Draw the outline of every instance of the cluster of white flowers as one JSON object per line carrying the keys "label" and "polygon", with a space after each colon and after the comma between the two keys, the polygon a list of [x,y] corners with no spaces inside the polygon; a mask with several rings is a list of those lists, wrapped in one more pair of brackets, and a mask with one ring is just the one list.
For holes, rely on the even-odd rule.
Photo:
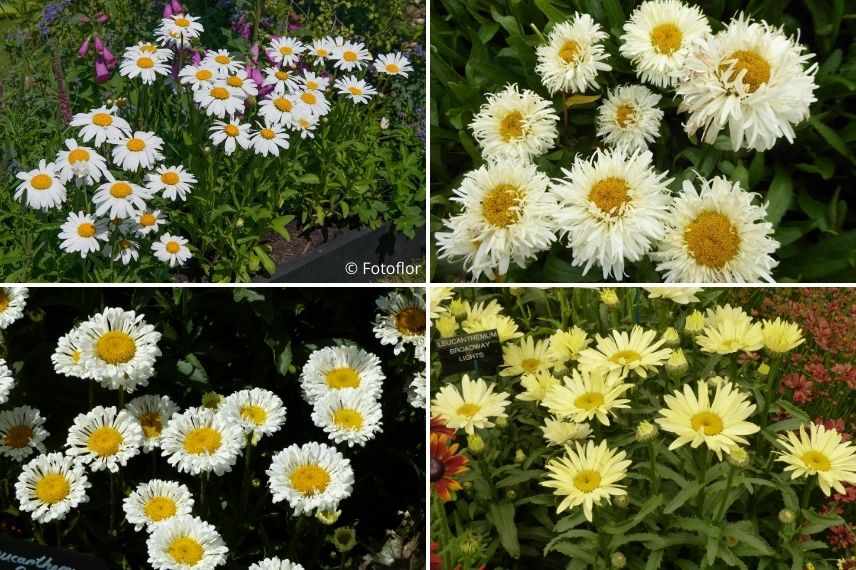
{"label": "cluster of white flowers", "polygon": [[[395,355],[403,353],[408,345],[412,345],[416,359],[423,363],[427,361],[427,348],[425,334],[427,319],[424,292],[420,289],[394,291],[377,299],[376,304],[380,312],[376,314],[374,325],[375,337],[384,345],[392,345]],[[408,389],[408,401],[415,408],[426,409],[427,385],[424,370],[416,371]]]}

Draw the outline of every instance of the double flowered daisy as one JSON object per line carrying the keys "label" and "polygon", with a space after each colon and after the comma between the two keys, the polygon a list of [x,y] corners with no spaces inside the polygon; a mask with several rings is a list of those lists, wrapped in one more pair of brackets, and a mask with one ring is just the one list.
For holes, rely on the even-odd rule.
{"label": "double flowered daisy", "polygon": [[376,305],[380,312],[376,315],[373,329],[375,336],[382,345],[392,345],[394,354],[399,354],[404,351],[408,344],[413,345],[414,351],[418,353],[425,350],[425,342],[426,318],[424,297],[417,291],[393,291],[376,299]]}
{"label": "double flowered daisy", "polygon": [[226,562],[229,549],[214,526],[196,517],[190,516],[176,516],[159,525],[152,531],[147,540],[148,560],[155,570],[212,570]]}
{"label": "double flowered daisy", "polygon": [[51,453],[38,456],[27,463],[23,468],[15,484],[15,491],[20,510],[31,513],[34,522],[45,523],[64,519],[70,510],[88,501],[87,490],[90,486],[83,464],[71,457],[58,453]]}
{"label": "double flowered daisy", "polygon": [[425,409],[427,404],[428,394],[428,388],[426,378],[424,372],[418,370],[414,375],[412,380],[408,387],[408,403],[415,408]]}
{"label": "double flowered daisy", "polygon": [[602,42],[609,36],[589,14],[576,13],[572,19],[558,24],[552,29],[545,44],[537,48],[538,63],[536,69],[544,85],[552,93],[583,93],[589,88],[598,88],[597,76],[600,71],[608,71],[613,68],[606,62],[608,55]]}
{"label": "double flowered daisy", "polygon": [[226,418],[240,426],[246,433],[251,435],[253,443],[257,442],[262,436],[271,435],[279,431],[285,422],[286,416],[286,409],[281,399],[271,391],[258,388],[252,388],[236,392],[225,398],[218,409]]}
{"label": "double flowered daisy", "polygon": [[51,357],[55,372],[68,377],[81,378],[88,378],[89,374],[84,365],[82,347],[82,342],[81,327],[77,326],[59,339],[55,350]]}
{"label": "double flowered daisy", "polygon": [[158,241],[152,243],[151,249],[157,259],[169,264],[170,267],[174,267],[184,265],[188,259],[192,258],[192,254],[187,246],[188,240],[181,236],[165,233],[160,236]]}
{"label": "double flowered daisy", "polygon": [[356,445],[364,446],[367,442],[375,437],[382,429],[382,413],[380,403],[376,400],[362,393],[353,391],[332,392],[317,400],[313,406],[312,419],[316,426],[324,430],[330,439],[336,443],[347,443],[350,448]]}
{"label": "double flowered daisy", "polygon": [[729,305],[715,307],[708,310],[703,330],[695,338],[702,351],[710,353],[723,354],[731,354],[739,351],[746,352],[751,352],[761,349],[764,345],[763,327],[758,323],[754,323],[749,315],[739,307],[733,308]]}
{"label": "double flowered daisy", "polygon": [[304,570],[304,566],[286,559],[284,560],[274,557],[272,558],[267,558],[251,565],[248,570]]}
{"label": "double flowered daisy", "polygon": [[145,453],[159,447],[163,430],[171,419],[179,410],[178,406],[166,395],[145,395],[133,399],[126,405],[126,410],[139,424],[143,433],[142,447]]}
{"label": "double flowered daisy", "polygon": [[37,409],[25,405],[16,407],[10,410],[0,411],[0,456],[4,456],[18,462],[22,462],[35,452],[42,453],[47,452],[44,443],[50,433],[44,427],[46,420]]}
{"label": "double flowered daisy", "polygon": [[662,97],[641,85],[625,85],[612,90],[607,99],[598,109],[597,124],[597,135],[608,144],[631,153],[637,150],[644,150],[657,138],[664,113],[657,106]]}
{"label": "double flowered daisy", "polygon": [[194,502],[192,495],[186,486],[177,482],[156,479],[146,482],[140,483],[132,493],[123,500],[123,509],[127,522],[134,525],[136,532],[146,528],[150,532],[176,517],[191,515]]}
{"label": "double flowered daisy", "polygon": [[341,501],[350,496],[354,485],[354,474],[349,460],[333,447],[322,443],[311,442],[301,445],[293,444],[276,454],[266,473],[269,479],[269,486],[273,502],[287,501],[296,516],[315,511],[336,510]]}
{"label": "double flowered daisy", "polygon": [[168,462],[179,471],[195,475],[212,472],[218,475],[231,471],[241,451],[244,441],[242,428],[233,421],[208,408],[196,407],[174,415],[161,434],[161,449]]}
{"label": "double flowered daisy", "polygon": [[55,165],[61,182],[66,183],[73,180],[83,185],[90,185],[98,183],[102,178],[107,176],[108,170],[106,160],[92,148],[79,145],[75,139],[65,139],[66,150],[59,151],[57,155]]}
{"label": "double flowered daisy", "polygon": [[116,180],[113,176],[108,174],[106,182],[99,186],[93,197],[93,202],[96,206],[95,216],[107,216],[111,219],[123,219],[132,217],[140,210],[146,208],[146,200],[151,199],[151,192],[145,188],[129,181],[121,180]]}
{"label": "double flowered daisy", "polygon": [[120,467],[126,465],[129,459],[139,454],[143,439],[143,431],[135,419],[124,410],[119,411],[116,407],[97,406],[87,413],[77,415],[69,431],[66,443],[66,453],[84,465],[89,465],[93,471],[107,470],[117,473]]}
{"label": "double flowered daisy", "polygon": [[372,399],[378,399],[381,394],[385,376],[380,366],[380,358],[356,346],[336,346],[323,348],[313,352],[309,357],[301,372],[301,387],[305,398],[311,404],[329,393],[344,390],[354,390],[365,394]]}
{"label": "double flowered daisy", "polygon": [[492,383],[488,384],[482,379],[470,380],[469,375],[464,375],[461,381],[461,387],[460,392],[454,385],[448,384],[440,388],[431,404],[431,415],[443,419],[447,426],[454,429],[463,429],[469,434],[473,434],[476,429],[490,428],[495,425],[491,418],[498,418],[507,417],[505,409],[510,403],[508,394],[504,392],[494,392],[496,385]]}
{"label": "double flowered daisy", "polygon": [[584,371],[618,371],[623,377],[634,371],[640,378],[647,378],[649,372],[654,372],[667,361],[673,350],[666,348],[662,348],[665,342],[661,339],[657,340],[657,332],[653,330],[646,330],[640,326],[634,325],[630,332],[613,330],[611,336],[603,337],[598,336],[595,347],[587,348],[580,353],[579,360],[579,368]]}
{"label": "double flowered daisy", "polygon": [[98,252],[101,247],[101,242],[108,241],[108,226],[106,220],[100,220],[84,212],[70,212],[67,217],[66,222],[61,225],[59,237],[62,241],[60,245],[61,250],[70,253],[79,253],[84,260],[89,253]]}
{"label": "double flowered daisy", "polygon": [[60,174],[54,163],[49,163],[42,159],[36,169],[17,173],[16,177],[21,181],[16,190],[14,196],[15,200],[24,202],[28,207],[41,210],[46,210],[60,206],[65,202],[67,195],[66,189],[60,178]]}
{"label": "double flowered daisy", "polygon": [[851,442],[843,440],[839,432],[812,422],[807,426],[801,426],[798,432],[789,432],[778,436],[777,443],[784,451],[776,451],[777,461],[786,463],[785,472],[790,474],[792,479],[817,475],[820,488],[827,497],[831,495],[832,490],[842,494],[848,494],[844,485],[856,485],[856,449]]}
{"label": "double flowered daisy", "polygon": [[787,322],[778,317],[774,320],[764,320],[762,323],[762,333],[764,346],[771,354],[782,354],[790,351],[802,344],[805,340],[803,336],[801,328],[795,323]]}
{"label": "double flowered daisy", "polygon": [[629,407],[630,400],[622,397],[633,385],[624,382],[620,371],[602,371],[582,372],[575,369],[570,377],[566,376],[563,382],[554,386],[548,390],[542,404],[556,417],[578,423],[588,422],[596,419],[605,426],[610,426],[610,415],[615,416],[615,410]]}
{"label": "double flowered daisy", "polygon": [[86,113],[77,113],[72,119],[70,126],[75,127],[80,127],[80,135],[84,143],[93,141],[96,147],[106,142],[113,143],[128,136],[132,131],[128,122],[120,116],[112,109],[103,106]]}
{"label": "double flowered daisy", "polygon": [[179,165],[175,166],[159,166],[155,172],[146,175],[146,188],[153,194],[161,192],[164,198],[171,200],[180,200],[185,201],[197,181],[196,177],[182,166]]}
{"label": "double flowered daisy", "polygon": [[23,315],[29,290],[25,287],[0,287],[0,330],[6,329],[13,323],[20,319]]}

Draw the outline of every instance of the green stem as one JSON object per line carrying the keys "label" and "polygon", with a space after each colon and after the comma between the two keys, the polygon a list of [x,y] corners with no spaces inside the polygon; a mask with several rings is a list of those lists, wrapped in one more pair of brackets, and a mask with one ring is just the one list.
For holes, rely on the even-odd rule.
{"label": "green stem", "polygon": [[778,377],[781,367],[781,363],[779,357],[774,357],[771,363],[770,370],[768,375],[767,390],[761,417],[762,429],[768,425],[769,419],[769,414],[770,406],[778,389]]}
{"label": "green stem", "polygon": [[705,489],[707,474],[710,464],[710,452],[705,446],[699,449],[701,449],[703,456],[701,463],[701,468],[698,479],[699,479],[700,489],[697,498],[697,512],[700,516],[703,515],[703,511],[705,499]]}
{"label": "green stem", "polygon": [[250,485],[251,475],[252,451],[253,447],[252,440],[252,432],[247,435],[244,459],[244,471],[241,492],[241,502],[242,512],[246,512],[248,498]]}
{"label": "green stem", "polygon": [[115,510],[114,506],[115,500],[115,477],[113,473],[109,473],[109,530],[111,536],[115,536],[115,531],[114,527],[115,521]]}
{"label": "green stem", "polygon": [[816,477],[809,477],[803,489],[801,504],[802,509],[808,509],[810,504],[812,491],[813,491],[816,483]]}
{"label": "green stem", "polygon": [[659,477],[656,471],[656,449],[654,441],[649,442],[649,452],[650,466],[652,486],[652,495],[656,495],[659,491],[660,484]]}
{"label": "green stem", "polygon": [[734,477],[735,469],[734,465],[729,464],[729,468],[724,495],[714,521],[718,522],[726,515],[727,505]]}
{"label": "green stem", "polygon": [[433,504],[432,510],[432,514],[438,514],[435,520],[440,524],[440,530],[442,535],[441,550],[441,557],[443,561],[442,567],[445,569],[454,567],[447,549],[444,553],[442,550],[448,547],[452,539],[444,504],[435,494],[432,500]]}

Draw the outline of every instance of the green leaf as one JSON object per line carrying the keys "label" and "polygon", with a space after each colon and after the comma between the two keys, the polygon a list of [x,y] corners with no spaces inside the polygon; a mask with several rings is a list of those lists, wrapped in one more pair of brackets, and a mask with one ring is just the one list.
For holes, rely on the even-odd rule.
{"label": "green leaf", "polygon": [[293,353],[291,343],[289,340],[286,344],[282,351],[277,358],[277,369],[280,374],[284,376],[288,374],[293,358]]}
{"label": "green leaf", "polygon": [[816,117],[810,117],[809,122],[812,126],[829,145],[840,154],[852,162],[855,161],[847,148],[846,144],[836,131],[824,124]]}
{"label": "green leaf", "polygon": [[305,174],[297,178],[296,182],[303,184],[311,185],[315,185],[320,183],[320,178],[315,174],[308,173],[310,174]]}
{"label": "green leaf", "polygon": [[254,302],[265,301],[265,296],[252,289],[244,287],[240,287],[233,290],[233,299],[237,302],[246,302],[250,303]]}
{"label": "green leaf", "polygon": [[802,509],[802,516],[806,519],[807,523],[799,528],[799,532],[803,534],[815,534],[833,526],[843,525],[845,522],[840,516],[827,514],[824,515],[818,514],[811,510]]}
{"label": "green leaf", "polygon": [[767,210],[767,219],[774,227],[778,226],[782,218],[792,203],[793,197],[793,184],[790,174],[778,164],[775,169],[775,173],[766,197],[768,201]]}
{"label": "green leaf", "polygon": [[512,558],[517,559],[520,555],[520,547],[518,539],[517,527],[514,521],[515,513],[515,508],[513,504],[508,502],[492,503],[488,510],[487,517],[496,529],[499,535],[501,545]]}
{"label": "green leaf", "polygon": [[208,383],[208,374],[196,355],[190,353],[185,356],[185,358],[177,362],[177,368],[180,373],[186,376],[192,381],[200,383]]}
{"label": "green leaf", "polygon": [[644,520],[663,503],[664,497],[658,494],[648,499],[630,521],[620,524],[608,524],[602,527],[602,531],[611,534],[624,534]]}
{"label": "green leaf", "polygon": [[775,552],[767,542],[758,534],[757,530],[750,521],[739,521],[727,525],[724,533],[726,537],[731,537],[744,544],[750,547],[761,555],[766,556],[774,556]]}
{"label": "green leaf", "polygon": [[259,260],[266,271],[271,275],[273,275],[276,269],[276,265],[265,250],[261,245],[257,245],[253,247],[253,252],[258,256]]}
{"label": "green leaf", "polygon": [[287,224],[294,220],[294,215],[284,215],[273,219],[270,224],[271,229],[281,236],[286,240],[290,240],[290,232],[286,229]]}
{"label": "green leaf", "polygon": [[809,422],[809,416],[804,410],[800,408],[788,401],[783,399],[778,400],[774,404],[787,413],[791,416],[800,420],[804,423]]}
{"label": "green leaf", "polygon": [[544,470],[523,470],[505,477],[495,484],[499,488],[517,485],[521,483],[535,479],[541,479],[544,474]]}
{"label": "green leaf", "polygon": [[664,509],[664,514],[671,514],[697,495],[701,489],[701,483],[694,481],[677,493]]}

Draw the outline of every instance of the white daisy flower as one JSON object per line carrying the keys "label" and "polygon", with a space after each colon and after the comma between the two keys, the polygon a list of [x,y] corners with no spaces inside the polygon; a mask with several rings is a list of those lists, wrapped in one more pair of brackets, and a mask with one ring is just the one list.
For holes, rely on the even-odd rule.
{"label": "white daisy flower", "polygon": [[287,501],[296,516],[318,510],[336,510],[340,502],[350,496],[353,488],[354,476],[350,461],[335,448],[322,443],[310,442],[303,445],[292,444],[274,456],[270,468],[266,471],[273,502]]}
{"label": "white daisy flower", "polygon": [[181,165],[175,166],[159,166],[154,173],[147,174],[146,179],[146,187],[153,195],[162,192],[163,197],[171,200],[175,200],[179,199],[185,201],[187,197],[191,192],[192,188],[197,182],[195,176],[188,171]]}
{"label": "white daisy flower", "polygon": [[455,190],[452,200],[464,206],[462,212],[444,221],[447,231],[436,232],[440,258],[463,258],[465,269],[472,273],[474,280],[484,275],[490,278],[507,273],[511,263],[523,267],[540,252],[548,249],[555,240],[557,204],[555,198],[548,191],[549,179],[532,163],[510,159],[502,161],[490,162],[466,174],[460,186]]}
{"label": "white daisy flower", "polygon": [[141,210],[136,214],[135,219],[137,225],[135,229],[137,235],[144,236],[153,233],[157,233],[163,225],[167,225],[166,217],[161,215],[161,210]]}
{"label": "white daisy flower", "polygon": [[252,434],[254,443],[258,441],[262,436],[271,435],[280,430],[286,419],[286,410],[281,399],[271,391],[258,388],[252,388],[238,391],[225,398],[218,409],[223,416],[241,427],[245,433]]}
{"label": "white daisy flower", "polygon": [[108,470],[113,473],[118,472],[120,466],[125,466],[129,459],[139,454],[143,439],[142,429],[135,419],[124,410],[118,411],[116,407],[97,406],[85,414],[78,414],[69,430],[66,445],[67,449],[66,454],[77,459],[82,465],[90,465],[93,471]]}
{"label": "white daisy flower", "polygon": [[216,68],[212,66],[196,65],[185,65],[179,73],[180,84],[189,85],[193,91],[205,90],[213,87],[214,82],[218,80],[218,73]]}
{"label": "white daisy flower", "polygon": [[395,52],[378,56],[374,63],[375,70],[379,73],[396,76],[399,75],[407,77],[409,72],[414,70],[407,58],[399,52]]}
{"label": "white daisy flower", "polygon": [[194,502],[193,496],[186,485],[171,481],[155,479],[144,483],[140,483],[132,493],[123,500],[123,509],[127,522],[134,525],[136,531],[140,531],[145,528],[150,532],[176,517],[191,515]]}
{"label": "white daisy flower", "polygon": [[284,128],[276,123],[265,122],[265,125],[258,124],[259,130],[250,134],[253,149],[255,153],[264,156],[270,155],[275,156],[279,156],[280,148],[285,149],[289,149],[289,138],[288,134],[284,132]]}
{"label": "white daisy flower", "polygon": [[324,38],[313,40],[312,46],[307,48],[308,53],[311,53],[315,58],[315,64],[323,64],[325,60],[332,58],[336,45],[333,39],[329,37],[324,37]]}
{"label": "white daisy flower", "polygon": [[527,90],[520,91],[515,83],[498,93],[490,94],[469,126],[486,157],[499,159],[516,158],[527,160],[542,155],[553,147],[558,136],[557,124],[558,116],[551,102],[543,98],[533,91]]}
{"label": "white daisy flower", "polygon": [[23,312],[26,306],[26,300],[28,296],[28,288],[24,287],[0,287],[0,330],[5,329],[23,316]]}
{"label": "white daisy flower", "polygon": [[101,178],[107,175],[108,171],[106,160],[99,154],[91,148],[79,145],[75,139],[66,139],[65,144],[68,150],[62,150],[58,152],[55,164],[61,182],[66,183],[73,179],[83,185],[91,185],[100,182]]}
{"label": "white daisy flower", "polygon": [[65,201],[67,196],[65,187],[61,180],[54,163],[47,163],[43,158],[39,163],[38,168],[27,172],[19,172],[16,176],[21,181],[14,195],[15,200],[25,201],[26,205],[34,209],[45,210],[61,206]]}
{"label": "white daisy flower", "polygon": [[380,397],[385,376],[380,366],[380,358],[356,346],[334,346],[316,350],[310,355],[302,370],[300,380],[304,397],[311,405],[328,393],[343,390],[353,390],[367,394],[371,399]]}
{"label": "white daisy flower", "polygon": [[427,404],[428,394],[428,389],[425,374],[422,372],[416,372],[408,388],[408,402],[415,408],[425,409]]}
{"label": "white daisy flower", "polygon": [[112,151],[113,162],[125,171],[135,172],[141,168],[148,169],[154,167],[156,163],[164,159],[161,151],[163,144],[163,140],[152,132],[137,131],[128,137],[117,141]]}
{"label": "white daisy flower", "polygon": [[315,116],[325,116],[330,110],[330,105],[325,96],[319,91],[305,89],[294,93],[294,95],[297,107],[308,110]]}
{"label": "white daisy flower", "polygon": [[372,96],[377,95],[377,90],[364,80],[359,79],[353,75],[349,75],[335,81],[335,88],[338,89],[338,94],[350,97],[351,101],[357,103],[368,103]]}
{"label": "white daisy flower", "polygon": [[161,435],[161,447],[163,456],[179,471],[193,475],[212,472],[218,476],[231,471],[241,451],[244,441],[242,429],[238,424],[211,409],[200,407],[193,407],[179,413],[174,414]]}
{"label": "white daisy flower", "polygon": [[68,253],[79,253],[84,260],[89,253],[100,251],[101,245],[100,241],[106,242],[108,238],[108,223],[104,220],[98,220],[94,217],[81,211],[82,212],[69,212],[65,223],[61,225],[59,236],[62,241],[60,245],[61,250]]}
{"label": "white daisy flower", "polygon": [[245,70],[238,70],[225,76],[225,81],[228,86],[239,91],[239,97],[246,98],[251,96],[255,97],[258,93],[258,87],[253,79],[250,78]]}
{"label": "white daisy flower", "polygon": [[162,48],[150,41],[141,41],[136,44],[128,47],[124,50],[123,58],[130,59],[136,56],[142,55],[146,55],[163,62],[167,62],[171,60],[173,55],[173,50],[166,48]]}
{"label": "white daisy flower", "polygon": [[80,340],[83,362],[89,376],[108,389],[122,389],[130,393],[140,386],[146,386],[150,377],[154,375],[154,365],[161,352],[157,345],[161,337],[160,333],[144,320],[144,315],[122,309],[108,307],[82,324],[80,328]]}
{"label": "white daisy flower", "polygon": [[[292,114],[298,106],[296,99],[293,94],[278,93],[274,93],[271,97],[262,101],[259,110],[261,117],[270,123],[274,123],[282,125],[288,125],[291,121]],[[308,109],[303,109],[308,112]]]}
{"label": "white daisy flower", "polygon": [[638,76],[644,82],[663,88],[676,86],[686,74],[686,63],[690,54],[710,32],[708,21],[699,7],[686,4],[679,0],[647,0],[637,7],[624,25],[624,33],[621,37],[620,53],[632,62]]}
{"label": "white daisy flower", "polygon": [[158,75],[165,76],[169,74],[170,70],[169,66],[163,61],[153,55],[141,53],[139,54],[133,54],[129,57],[125,55],[120,65],[119,70],[120,75],[132,79],[139,77],[144,85],[148,85],[154,83]]}
{"label": "white daisy flower", "polygon": [[699,178],[699,190],[689,181],[684,182],[683,191],[674,201],[667,217],[668,222],[665,235],[657,250],[652,256],[667,282],[746,282],[773,281],[772,271],[779,263],[771,256],[780,245],[773,237],[773,227],[767,220],[766,206],[752,204],[756,194],[742,191],[738,182],[732,183],[722,176],[710,180]]}
{"label": "white daisy flower", "polygon": [[641,85],[625,85],[617,88],[598,109],[597,124],[597,135],[609,145],[622,148],[629,153],[639,150],[645,150],[649,144],[657,138],[664,113],[657,106],[662,97]]}
{"label": "white daisy flower", "polygon": [[155,257],[161,261],[168,263],[171,268],[177,266],[184,265],[187,260],[193,257],[192,254],[187,246],[188,240],[181,236],[164,233],[158,240],[151,245],[151,249],[154,253]]}
{"label": "white daisy flower", "polygon": [[9,395],[15,384],[15,381],[10,368],[6,364],[5,359],[0,358],[0,404],[4,404],[8,401]]}
{"label": "white daisy flower", "polygon": [[158,31],[166,45],[172,45],[178,48],[184,48],[189,47],[193,39],[198,38],[204,30],[203,25],[198,21],[200,17],[195,17],[189,14],[174,14],[162,19]]}
{"label": "white daisy flower", "polygon": [[179,410],[178,406],[166,395],[145,395],[133,399],[126,405],[126,410],[139,424],[143,433],[143,452],[148,452],[159,447],[163,430],[171,419]]}
{"label": "white daisy flower", "polygon": [[75,114],[69,126],[81,128],[80,135],[84,143],[94,141],[95,146],[100,146],[105,142],[113,143],[118,140],[129,136],[132,130],[128,122],[106,107],[102,106],[87,113],[81,113]]}
{"label": "white daisy flower", "polygon": [[351,71],[355,69],[359,70],[366,66],[372,59],[372,55],[365,47],[363,43],[346,41],[343,44],[335,46],[331,58],[335,61],[334,68],[346,71]]}
{"label": "white daisy flower", "polygon": [[355,390],[331,392],[316,401],[313,406],[312,419],[316,426],[324,430],[332,441],[336,443],[347,443],[350,448],[356,445],[363,446],[382,430],[382,413],[380,402]]}
{"label": "white daisy flower", "polygon": [[537,60],[536,72],[541,76],[542,82],[551,94],[560,93],[568,94],[585,92],[589,88],[598,88],[597,76],[600,71],[608,71],[613,68],[606,62],[608,55],[602,42],[609,36],[588,14],[576,13],[573,18],[554,26],[547,38],[547,43],[537,48]]}
{"label": "white daisy flower", "polygon": [[303,43],[296,38],[284,37],[273,38],[266,52],[270,60],[279,65],[293,67],[299,62],[300,56],[306,49]]}
{"label": "white daisy flower", "polygon": [[811,104],[815,101],[817,63],[809,64],[814,55],[783,32],[763,22],[756,22],[739,15],[723,30],[707,38],[701,47],[693,52],[687,63],[688,77],[677,86],[677,94],[682,98],[678,110],[689,114],[684,128],[691,137],[700,129],[703,142],[713,144],[721,131],[727,129],[733,150],[746,149],[764,151],[772,148],[778,138],[785,137],[790,143],[796,138],[793,127],[809,117]]}
{"label": "white daisy flower", "polygon": [[300,86],[308,90],[325,92],[329,86],[330,78],[317,75],[309,70],[304,70],[301,76],[296,79]]}
{"label": "white daisy flower", "polygon": [[233,116],[244,112],[245,106],[243,90],[229,86],[224,80],[217,80],[209,88],[196,90],[193,95],[195,101],[205,112],[209,116],[215,116],[222,120],[228,115]]}
{"label": "white daisy flower", "polygon": [[250,138],[250,125],[241,123],[234,119],[227,122],[219,121],[215,121],[209,129],[211,141],[216,145],[223,145],[225,153],[228,157],[239,147],[246,149],[252,145]]}
{"label": "white daisy flower", "polygon": [[268,67],[264,69],[265,77],[262,85],[269,86],[273,86],[275,94],[289,93],[300,88],[301,84],[298,77],[293,70],[279,68],[277,67]]}
{"label": "white daisy flower", "polygon": [[82,343],[81,327],[77,326],[58,340],[57,346],[51,357],[55,372],[64,376],[84,379],[90,377],[83,363],[81,341]]}
{"label": "white daisy flower", "polygon": [[58,453],[52,453],[37,456],[24,466],[15,484],[15,490],[20,510],[31,514],[34,521],[44,523],[64,519],[70,510],[88,501],[87,490],[90,486],[84,466],[74,458]]}
{"label": "white daisy flower", "polygon": [[651,152],[645,151],[627,155],[620,149],[605,151],[598,149],[588,161],[578,156],[570,170],[562,169],[565,178],[555,180],[551,190],[558,200],[560,208],[556,215],[557,223],[573,253],[573,266],[583,266],[586,274],[595,263],[601,266],[604,280],[611,275],[620,280],[624,278],[625,261],[636,262],[642,259],[664,235],[670,200],[667,173],[657,173],[653,168]]}
{"label": "white daisy flower", "polygon": [[214,526],[196,517],[188,516],[175,516],[154,528],[147,539],[148,561],[155,570],[212,570],[226,563],[229,550]]}
{"label": "white daisy flower", "polygon": [[133,261],[139,260],[139,247],[138,243],[128,239],[122,238],[115,242],[115,244],[108,244],[104,251],[105,255],[115,261],[121,261],[122,265],[127,265]]}
{"label": "white daisy flower", "polygon": [[290,116],[290,126],[292,130],[299,133],[302,139],[310,138],[314,138],[314,132],[318,124],[319,118],[308,111],[303,109],[296,109]]}
{"label": "white daisy flower", "polygon": [[213,67],[217,70],[218,74],[225,75],[244,69],[244,64],[232,57],[228,50],[222,49],[218,50],[207,50],[206,55],[202,62],[203,65],[209,65]]}
{"label": "white daisy flower", "polygon": [[425,349],[425,339],[426,321],[425,300],[420,294],[412,291],[394,291],[380,297],[375,301],[380,313],[376,314],[373,329],[375,336],[382,345],[394,345],[394,354],[399,354],[405,350],[407,344],[412,344],[416,353]]}
{"label": "white daisy flower", "polygon": [[38,410],[29,406],[20,406],[9,410],[0,411],[0,456],[6,456],[17,462],[22,462],[35,452],[45,453],[46,449],[43,443],[50,433],[44,428],[45,419]]}
{"label": "white daisy flower", "polygon": [[96,206],[95,215],[99,217],[107,215],[111,219],[123,219],[132,217],[139,211],[145,209],[147,200],[152,197],[150,191],[132,182],[115,180],[112,175],[108,175],[107,182],[99,186],[93,197],[93,201]]}
{"label": "white daisy flower", "polygon": [[305,570],[303,566],[287,559],[283,560],[276,557],[271,558],[267,558],[251,565],[248,570]]}

